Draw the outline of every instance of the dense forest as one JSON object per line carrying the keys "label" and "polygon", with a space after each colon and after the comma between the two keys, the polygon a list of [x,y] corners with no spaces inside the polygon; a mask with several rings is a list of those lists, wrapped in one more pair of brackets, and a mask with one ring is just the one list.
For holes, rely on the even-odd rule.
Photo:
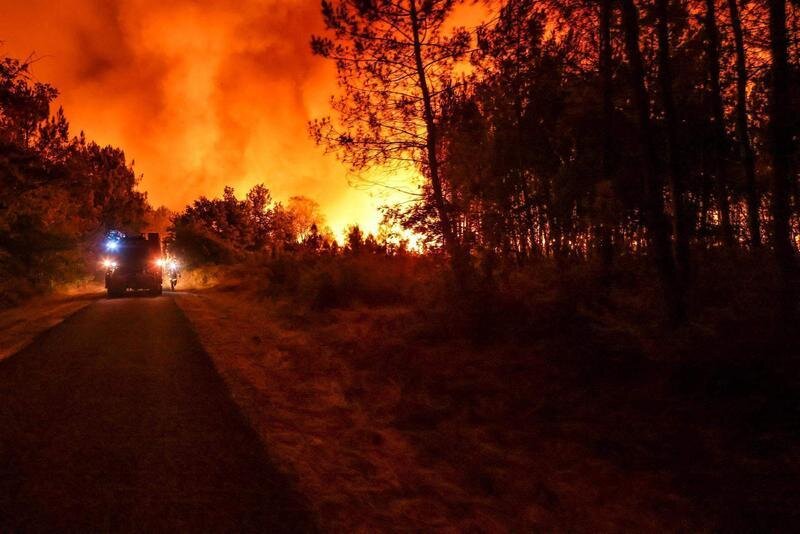
{"label": "dense forest", "polygon": [[421,200],[387,214],[448,252],[458,277],[469,278],[477,265],[485,273],[549,257],[561,263],[595,261],[609,270],[623,257],[648,256],[657,272],[670,316],[679,323],[686,315],[685,295],[697,266],[713,250],[732,256],[770,251],[781,277],[778,297],[785,315],[796,311],[798,200],[797,136],[800,125],[800,48],[797,5],[778,0],[755,2],[601,0],[594,2],[511,0],[502,4],[495,18],[476,28],[452,28],[453,1],[323,2],[322,10],[329,33],[312,39],[313,52],[335,62],[344,96],[332,100],[336,116],[311,123],[315,139],[357,170],[374,165],[414,165],[426,176]]}
{"label": "dense forest", "polygon": [[12,304],[31,294],[52,289],[55,285],[94,275],[99,244],[106,232],[113,229],[135,231],[144,227],[152,213],[144,193],[137,191],[137,176],[121,149],[110,146],[103,147],[85,138],[82,132],[77,136],[71,136],[68,120],[60,108],[51,116],[51,105],[59,93],[53,86],[34,80],[30,73],[31,60],[23,61],[4,57],[0,62],[0,306]]}

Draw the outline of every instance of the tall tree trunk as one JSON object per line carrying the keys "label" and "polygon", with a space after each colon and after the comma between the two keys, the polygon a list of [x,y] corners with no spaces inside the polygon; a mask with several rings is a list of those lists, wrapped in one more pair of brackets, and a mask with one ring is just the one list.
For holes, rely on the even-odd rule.
{"label": "tall tree trunk", "polygon": [[[613,81],[611,68],[612,62],[611,35],[610,31],[612,11],[612,0],[601,0],[600,4],[599,25],[599,71],[602,87],[602,115],[603,127],[602,164],[602,179],[610,187],[613,181],[614,155],[614,141],[612,136],[613,126]],[[608,198],[601,199],[600,214],[600,224],[596,226],[603,267],[608,270],[612,267],[614,256],[612,240],[612,233],[613,222],[609,212]],[[607,197],[611,196],[611,191],[601,192]]]}
{"label": "tall tree trunk", "polygon": [[794,249],[791,238],[789,196],[791,188],[791,161],[792,143],[789,119],[790,114],[789,75],[786,23],[786,0],[768,0],[770,45],[772,68],[770,99],[770,123],[772,162],[772,185],[773,189],[772,210],[774,229],[773,243],[775,255],[782,277],[782,289],[780,298],[784,320],[789,324],[793,318],[796,308],[794,282],[796,265]]}
{"label": "tall tree trunk", "polygon": [[423,103],[424,121],[426,128],[426,145],[428,161],[428,170],[432,188],[435,208],[439,217],[441,231],[445,247],[450,257],[456,275],[460,282],[464,282],[465,268],[465,258],[458,243],[443,190],[437,154],[437,130],[429,87],[422,57],[422,49],[416,0],[410,0],[410,15],[413,41],[415,65]]}
{"label": "tall tree trunk", "polygon": [[673,221],[675,240],[675,257],[682,284],[688,279],[690,271],[689,244],[689,236],[686,209],[684,170],[680,146],[678,145],[677,122],[672,85],[668,15],[668,0],[656,0],[658,51],[658,78],[662,95],[665,123],[667,135],[668,173],[673,206]]}
{"label": "tall tree trunk", "polygon": [[639,42],[639,19],[638,10],[632,0],[620,0],[625,38],[625,45],[629,62],[632,97],[638,121],[643,164],[645,207],[645,216],[651,236],[654,257],[660,276],[671,318],[675,322],[681,322],[685,316],[682,288],[677,279],[676,267],[671,244],[669,223],[665,213],[662,186],[657,170],[657,159],[650,116],[649,100],[645,85],[644,71]]}
{"label": "tall tree trunk", "polygon": [[707,163],[703,160],[702,167],[702,172],[700,196],[699,232],[702,237],[701,243],[704,248],[708,248],[709,222],[709,209],[711,202],[711,189],[712,185]]}
{"label": "tall tree trunk", "polygon": [[750,139],[748,126],[746,92],[748,80],[746,66],[746,59],[743,39],[743,35],[737,0],[728,0],[731,23],[734,39],[736,63],[736,131],[739,142],[740,152],[745,178],[745,192],[747,201],[748,219],[751,246],[756,249],[761,246],[760,206],[760,196],[757,189],[753,148]]}
{"label": "tall tree trunk", "polygon": [[724,125],[724,117],[720,83],[719,46],[719,34],[716,19],[716,0],[705,0],[706,10],[704,23],[706,36],[706,54],[709,84],[708,89],[712,113],[713,126],[712,163],[720,213],[720,219],[723,241],[727,247],[732,247],[735,241],[730,217],[729,192],[728,180],[723,168],[723,152],[726,146],[726,137]]}

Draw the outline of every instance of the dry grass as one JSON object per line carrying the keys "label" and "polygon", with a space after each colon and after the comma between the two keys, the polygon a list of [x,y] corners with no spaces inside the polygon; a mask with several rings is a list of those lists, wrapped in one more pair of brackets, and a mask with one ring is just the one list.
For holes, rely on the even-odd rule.
{"label": "dry grass", "polygon": [[105,294],[102,285],[95,283],[84,284],[59,287],[54,293],[30,299],[17,306],[11,308],[0,310],[0,360],[5,358],[17,352],[32,341],[37,335],[62,322],[65,318],[93,302]]}
{"label": "dry grass", "polygon": [[409,258],[292,258],[226,269],[205,276],[205,288],[178,297],[232,391],[273,456],[313,504],[324,529],[335,532],[414,531],[775,531],[800,520],[800,506],[794,486],[800,474],[799,378],[798,339],[776,338],[775,278],[769,263],[756,258],[723,258],[712,252],[697,262],[696,283],[689,295],[691,321],[678,330],[665,327],[660,294],[652,272],[640,263],[620,264],[611,278],[587,265],[562,269],[549,262],[512,271],[458,301],[437,263]]}
{"label": "dry grass", "polygon": [[621,468],[596,450],[609,415],[596,419],[597,406],[590,394],[572,389],[559,374],[544,346],[477,348],[466,342],[433,343],[419,338],[411,308],[400,306],[342,309],[323,313],[307,312],[288,301],[261,300],[253,293],[230,289],[182,295],[178,301],[196,327],[236,399],[265,442],[268,452],[285,468],[314,507],[323,529],[335,532],[412,531],[487,532],[546,530],[569,531],[672,531],[695,525],[690,504],[671,487],[668,473]]}

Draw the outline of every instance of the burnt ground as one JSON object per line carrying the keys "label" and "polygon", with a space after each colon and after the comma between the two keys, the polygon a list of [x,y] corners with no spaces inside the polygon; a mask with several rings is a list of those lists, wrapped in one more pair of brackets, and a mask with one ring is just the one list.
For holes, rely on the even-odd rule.
{"label": "burnt ground", "polygon": [[0,531],[281,531],[300,532],[316,530],[315,523],[293,486],[267,458],[259,438],[242,417],[183,314],[169,296],[154,298],[131,298],[100,301],[73,316],[0,365]]}

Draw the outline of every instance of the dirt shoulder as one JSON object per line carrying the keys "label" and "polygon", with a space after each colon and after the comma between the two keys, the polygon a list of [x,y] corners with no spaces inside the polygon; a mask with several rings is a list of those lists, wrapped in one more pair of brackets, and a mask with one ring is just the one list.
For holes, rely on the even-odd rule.
{"label": "dirt shoulder", "polygon": [[67,317],[90,304],[105,294],[100,284],[90,284],[75,288],[62,290],[52,294],[31,299],[18,306],[0,311],[0,360],[4,359],[20,350],[30,343],[36,336],[58,324]]}
{"label": "dirt shoulder", "polygon": [[[471,344],[426,340],[413,330],[418,321],[406,307],[360,307],[316,313],[233,288],[182,293],[175,299],[191,320],[233,395],[269,450],[313,507],[323,529],[336,532],[401,531],[518,531],[543,530],[574,531],[670,531],[699,527],[691,503],[674,489],[672,475],[657,466],[632,465],[614,444],[647,425],[646,414],[631,413],[623,401],[596,400],[596,392],[579,390],[548,361],[546,347],[529,346],[476,348]],[[606,410],[612,404],[622,413]],[[625,389],[623,397],[635,394]]]}

